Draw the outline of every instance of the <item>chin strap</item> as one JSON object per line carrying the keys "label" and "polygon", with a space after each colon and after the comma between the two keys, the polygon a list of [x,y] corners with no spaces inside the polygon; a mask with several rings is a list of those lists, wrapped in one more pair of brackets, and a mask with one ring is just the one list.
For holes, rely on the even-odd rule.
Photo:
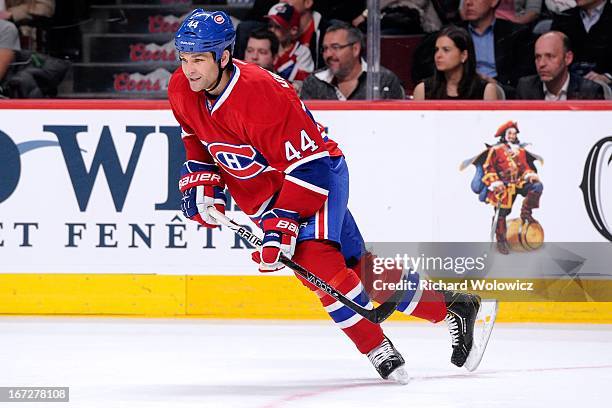
{"label": "chin strap", "polygon": [[232,69],[233,67],[232,59],[231,54],[228,62],[225,68],[221,68],[221,59],[219,60],[217,65],[218,69],[218,73],[217,78],[214,84],[210,87],[205,89],[206,94],[213,99],[217,96],[213,95],[210,95],[210,92],[214,90],[218,86],[221,81],[222,77],[223,74],[226,69]]}
{"label": "chin strap", "polygon": [[218,62],[217,66],[218,68],[218,73],[217,78],[214,84],[210,87],[205,89],[205,91],[209,96],[209,92],[213,91],[219,84],[221,80],[224,71],[225,70],[221,68],[221,58]]}

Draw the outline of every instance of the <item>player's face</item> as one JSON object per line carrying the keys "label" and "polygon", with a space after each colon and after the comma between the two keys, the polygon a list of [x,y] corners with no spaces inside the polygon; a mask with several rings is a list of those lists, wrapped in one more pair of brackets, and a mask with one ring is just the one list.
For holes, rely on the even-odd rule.
{"label": "player's face", "polygon": [[442,36],[436,40],[434,57],[436,69],[443,72],[448,72],[461,67],[462,63],[467,57],[467,51],[461,51],[450,38],[446,36]]}
{"label": "player's face", "polygon": [[274,57],[272,53],[271,48],[270,40],[266,39],[261,39],[249,38],[246,49],[245,54],[245,61],[248,62],[254,63],[264,68],[269,70],[273,69]]}
{"label": "player's face", "polygon": [[355,65],[359,63],[359,44],[349,44],[348,37],[348,32],[345,30],[337,30],[326,33],[323,40],[323,57],[327,66],[333,75],[342,77],[351,72]]}
{"label": "player's face", "polygon": [[565,51],[563,47],[562,41],[557,35],[544,35],[536,41],[535,48],[535,63],[538,74],[543,82],[548,82],[561,77],[567,69],[567,67],[571,62],[572,57],[571,53]]}
{"label": "player's face", "polygon": [[218,66],[211,52],[199,53],[185,53],[181,52],[179,55],[183,71],[189,82],[190,88],[195,92],[199,92],[209,88],[215,83],[218,75]]}

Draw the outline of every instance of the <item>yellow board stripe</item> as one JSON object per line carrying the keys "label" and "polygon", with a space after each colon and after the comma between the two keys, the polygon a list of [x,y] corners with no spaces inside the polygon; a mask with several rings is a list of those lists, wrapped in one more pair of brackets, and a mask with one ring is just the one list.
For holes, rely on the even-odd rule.
{"label": "yellow board stripe", "polygon": [[[0,314],[11,314],[117,315],[155,317],[172,316],[218,318],[279,319],[329,319],[315,295],[292,276],[183,276],[127,274],[0,274]],[[501,322],[612,323],[612,302],[501,302],[498,319]],[[584,285],[600,286],[612,286],[609,281],[582,281]],[[416,319],[396,313],[390,320],[403,321]]]}

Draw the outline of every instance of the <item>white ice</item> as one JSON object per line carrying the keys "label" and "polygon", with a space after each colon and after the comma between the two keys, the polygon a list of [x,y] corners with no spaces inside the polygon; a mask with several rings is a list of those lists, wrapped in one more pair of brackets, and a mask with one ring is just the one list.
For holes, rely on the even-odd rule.
{"label": "white ice", "polygon": [[0,317],[0,386],[70,386],[70,403],[0,403],[0,407],[105,407],[207,407],[335,407],[411,407],[520,408],[608,407],[612,382],[612,325],[497,325],[480,368],[474,374],[450,365],[450,340],[444,324],[384,323],[385,331],[405,357],[412,381],[403,387],[380,380],[366,357],[360,355],[344,335],[329,322],[220,321],[189,319],[55,318]]}

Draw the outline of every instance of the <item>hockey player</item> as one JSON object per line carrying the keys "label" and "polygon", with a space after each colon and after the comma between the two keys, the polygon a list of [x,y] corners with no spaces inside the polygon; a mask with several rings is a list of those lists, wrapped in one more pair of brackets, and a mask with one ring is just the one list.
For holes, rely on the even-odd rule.
{"label": "hockey player", "polygon": [[[239,207],[261,227],[264,235],[262,248],[253,255],[261,272],[272,272],[284,267],[279,261],[280,253],[303,266],[364,307],[372,307],[357,273],[348,266],[356,267],[364,252],[363,239],[348,209],[348,171],[344,157],[337,144],[327,138],[290,85],[282,78],[255,65],[232,59],[235,32],[229,17],[224,12],[207,12],[197,8],[186,18],[176,34],[175,44],[182,65],[172,76],[167,92],[172,110],[183,131],[186,160],[182,167],[179,187],[182,193],[182,208],[184,215],[206,227],[214,228],[218,224],[208,209],[211,205],[223,213],[225,208],[224,187],[228,188]],[[452,362],[461,367],[476,348],[471,346],[475,318],[481,304],[478,296],[417,290],[407,293],[398,310],[435,322],[445,320],[449,323],[453,342]],[[319,296],[325,310],[362,353],[367,355],[381,377],[403,383],[407,381],[403,358],[377,324],[372,323],[307,282],[302,282]]]}

